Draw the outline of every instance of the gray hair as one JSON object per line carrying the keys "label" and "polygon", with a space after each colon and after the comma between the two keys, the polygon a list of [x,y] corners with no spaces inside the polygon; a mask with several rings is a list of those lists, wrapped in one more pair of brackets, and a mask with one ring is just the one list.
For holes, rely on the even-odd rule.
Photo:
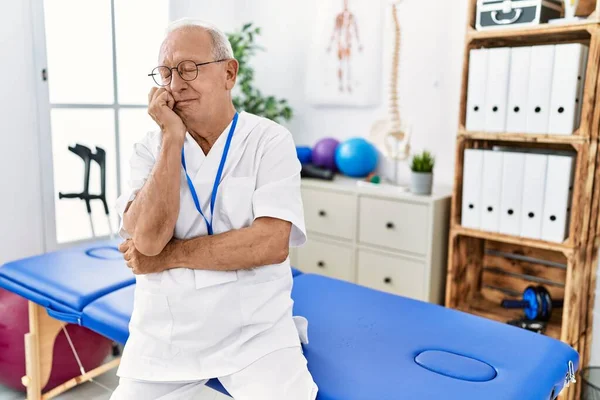
{"label": "gray hair", "polygon": [[224,32],[215,26],[207,22],[188,18],[181,18],[170,23],[166,29],[165,36],[176,29],[191,27],[199,27],[204,29],[211,35],[213,50],[213,56],[215,60],[230,59],[234,58],[232,46]]}

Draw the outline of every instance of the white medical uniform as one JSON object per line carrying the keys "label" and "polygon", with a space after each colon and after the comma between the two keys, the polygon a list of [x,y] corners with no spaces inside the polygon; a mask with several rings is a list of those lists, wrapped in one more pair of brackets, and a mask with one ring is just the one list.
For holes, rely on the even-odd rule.
{"label": "white medical uniform", "polygon": [[[153,274],[137,275],[133,311],[129,327],[130,333],[117,374],[127,385],[134,381],[181,383],[197,382],[218,377],[229,377],[227,389],[240,394],[240,399],[282,400],[281,394],[287,380],[303,381],[311,390],[284,398],[310,400],[316,398],[316,390],[301,351],[301,341],[307,341],[307,323],[302,317],[292,317],[292,277],[289,258],[284,263],[237,271],[217,271],[176,268]],[[300,246],[306,241],[303,208],[300,191],[300,165],[290,131],[272,121],[246,112],[240,112],[217,194],[212,221],[214,234],[250,226],[255,218],[268,216],[292,222],[290,246]],[[188,133],[184,145],[187,172],[195,187],[204,214],[210,222],[210,200],[214,182],[231,124],[219,137],[207,155]],[[143,186],[159,156],[162,138],[160,131],[149,134],[135,146],[130,163],[131,170],[130,189],[117,200],[117,210],[122,217],[125,207]],[[180,211],[173,236],[182,240],[208,234],[207,224],[196,208],[182,167],[180,179]],[[264,386],[255,398],[250,387],[260,384],[262,378],[266,384],[282,386],[272,389],[273,397],[269,397]],[[300,365],[295,377],[279,365]],[[130,238],[121,225],[119,234],[124,238]],[[236,373],[244,374],[245,379],[231,379]],[[249,393],[243,393],[233,382],[237,382]],[[291,353],[283,349],[297,349]],[[266,366],[265,359],[273,362]]]}

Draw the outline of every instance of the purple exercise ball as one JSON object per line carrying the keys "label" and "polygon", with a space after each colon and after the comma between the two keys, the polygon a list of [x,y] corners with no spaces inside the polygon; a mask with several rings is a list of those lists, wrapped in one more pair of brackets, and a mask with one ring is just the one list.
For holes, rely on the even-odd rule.
{"label": "purple exercise ball", "polygon": [[316,143],[313,149],[312,156],[312,164],[319,167],[334,171],[336,170],[336,166],[335,157],[336,150],[340,142],[334,138],[323,138]]}

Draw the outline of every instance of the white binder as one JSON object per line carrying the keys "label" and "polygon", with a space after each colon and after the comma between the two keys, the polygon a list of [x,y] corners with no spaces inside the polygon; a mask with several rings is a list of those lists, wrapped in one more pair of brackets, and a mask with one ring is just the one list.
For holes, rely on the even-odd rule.
{"label": "white binder", "polygon": [[483,151],[475,149],[465,149],[464,153],[463,172],[462,202],[461,215],[461,225],[466,228],[479,229],[481,213],[481,190],[483,158]]}
{"label": "white binder", "polygon": [[526,132],[534,134],[544,134],[548,133],[549,119],[550,114],[549,111],[551,96],[553,72],[554,61],[555,45],[539,45],[532,47],[529,78],[528,93],[527,122]]}
{"label": "white binder", "polygon": [[576,124],[575,122],[576,130],[580,126],[581,118],[581,114],[583,102],[583,96],[585,84],[585,80],[587,71],[587,67],[589,56],[589,47],[585,46],[583,48],[583,61],[581,65],[580,75],[581,79],[578,79],[578,96],[576,100],[577,105],[576,114]]}
{"label": "white binder", "polygon": [[500,204],[500,221],[499,232],[504,234],[518,236],[520,235],[520,229],[521,213],[525,160],[526,154],[515,152],[505,152],[503,156],[502,188]]}
{"label": "white binder", "polygon": [[480,229],[492,232],[498,232],[499,228],[500,214],[500,200],[502,189],[502,180],[503,152],[499,151],[483,150],[483,172],[481,189],[482,191],[481,199],[482,203],[481,210],[481,225]]}
{"label": "white binder", "polygon": [[583,80],[583,67],[586,63],[587,56],[584,45],[577,43],[555,45],[555,60],[554,64],[550,113],[548,133],[553,134],[569,135],[573,133],[577,127],[579,118],[578,116],[582,99],[580,98],[582,86],[580,84]]}
{"label": "white binder", "polygon": [[485,122],[484,131],[491,132],[504,132],[506,128],[506,112],[508,97],[508,92],[510,65],[510,57],[511,53],[510,48],[506,47],[488,49],[488,68],[485,95]]}
{"label": "white binder", "polygon": [[567,227],[568,209],[570,206],[570,200],[572,192],[573,176],[573,168],[574,158],[570,156],[548,155],[547,174],[548,178],[545,190],[545,197],[541,239],[548,241],[555,242],[560,242],[564,241],[568,234]]}
{"label": "white binder", "polygon": [[528,92],[529,77],[530,71],[531,47],[516,47],[511,49],[510,63],[509,86],[507,109],[506,131],[509,132],[521,133],[526,132],[527,126]]}
{"label": "white binder", "polygon": [[544,206],[544,199],[548,156],[543,154],[525,154],[525,161],[521,215],[521,223],[520,236],[530,238],[537,239],[541,239],[542,217]]}
{"label": "white binder", "polygon": [[485,105],[485,96],[486,82],[488,63],[488,54],[487,49],[472,49],[470,52],[468,79],[466,115],[466,129],[469,131],[481,131],[484,129],[485,119],[484,109]]}

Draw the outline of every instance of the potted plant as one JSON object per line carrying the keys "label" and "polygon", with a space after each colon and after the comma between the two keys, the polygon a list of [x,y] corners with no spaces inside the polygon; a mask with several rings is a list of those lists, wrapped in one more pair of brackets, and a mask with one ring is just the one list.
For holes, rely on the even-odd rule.
{"label": "potted plant", "polygon": [[239,64],[238,82],[233,94],[233,104],[238,111],[244,111],[270,119],[276,122],[288,121],[292,118],[293,112],[286,99],[278,99],[272,95],[265,96],[259,89],[254,86],[254,70],[249,63],[251,57],[255,54],[256,50],[263,50],[263,48],[255,44],[255,37],[260,34],[260,28],[255,26],[251,23],[246,23],[239,31],[227,34],[229,40],[232,46],[234,57],[238,60]]}
{"label": "potted plant", "polygon": [[413,156],[411,164],[411,192],[416,194],[427,195],[431,194],[432,190],[433,176],[433,171],[435,160],[429,151],[425,150],[421,154],[417,154]]}

